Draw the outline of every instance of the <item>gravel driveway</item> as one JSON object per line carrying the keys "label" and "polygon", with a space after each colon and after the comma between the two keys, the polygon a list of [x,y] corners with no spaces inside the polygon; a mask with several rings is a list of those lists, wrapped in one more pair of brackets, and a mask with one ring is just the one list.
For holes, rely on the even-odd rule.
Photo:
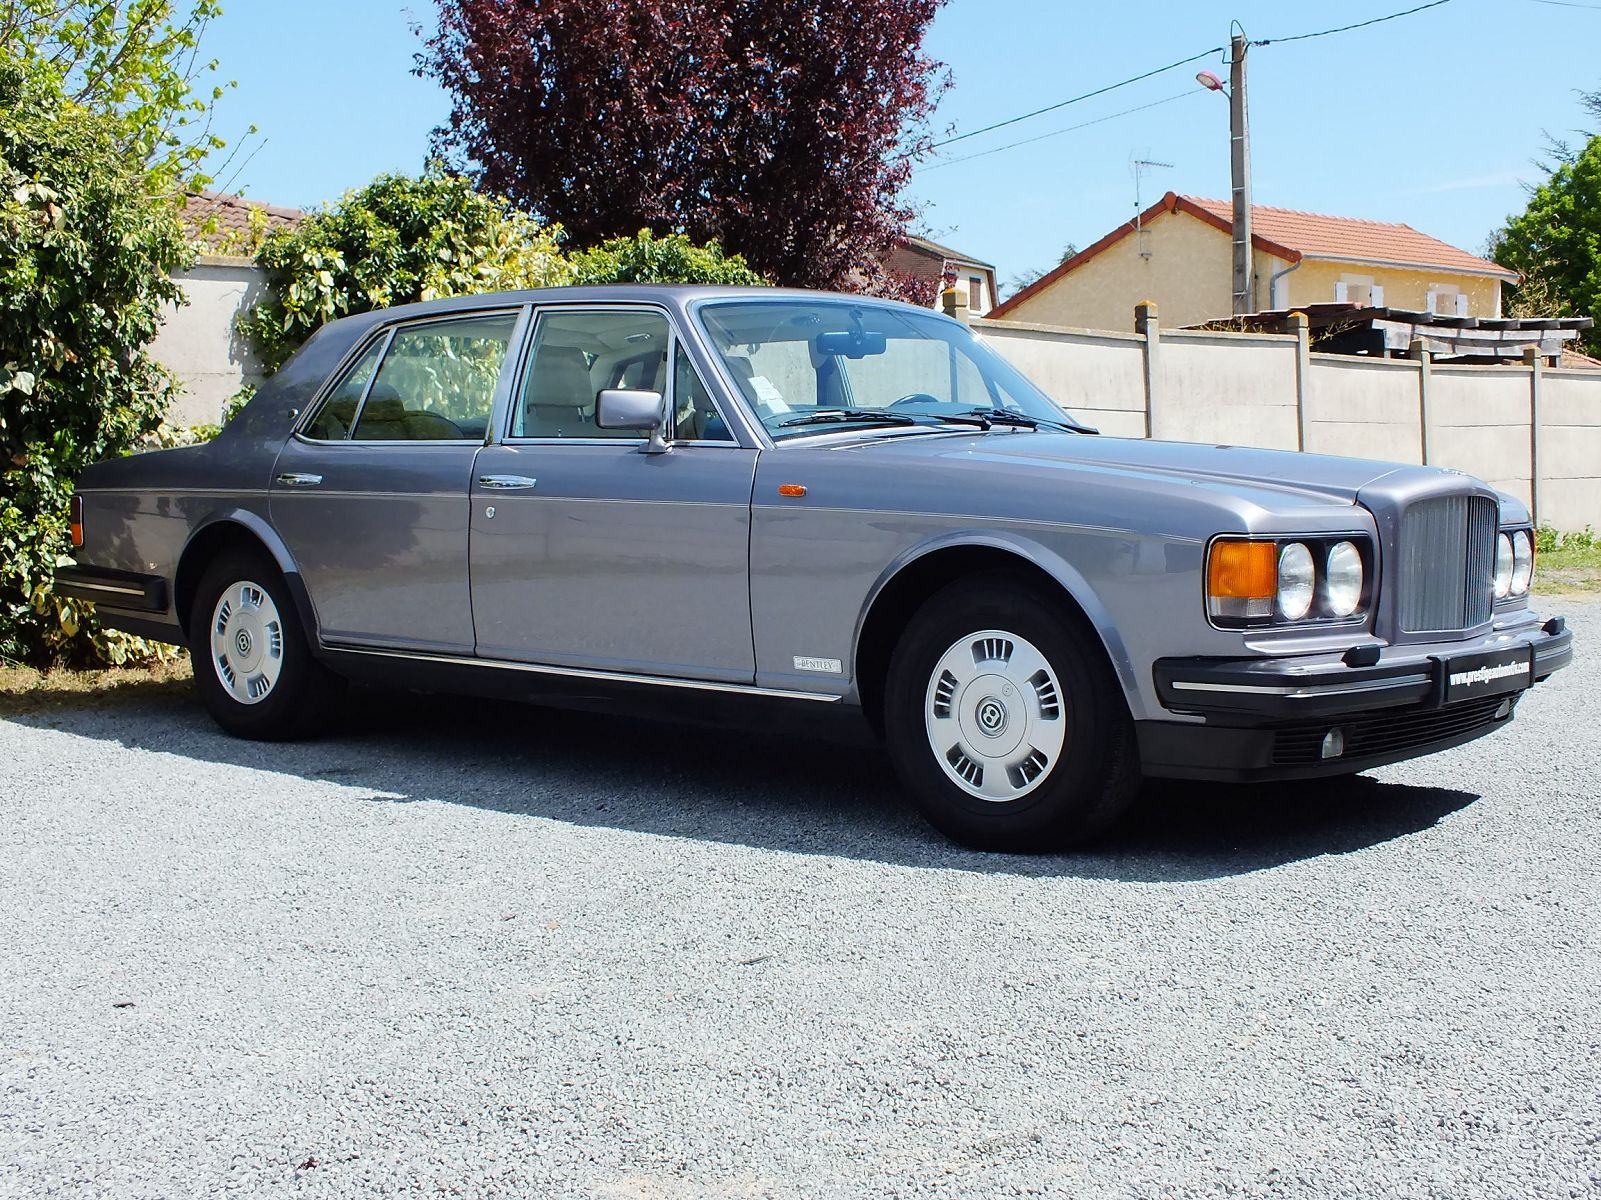
{"label": "gravel driveway", "polygon": [[1513,728],[1467,747],[1336,786],[1240,789],[1153,785],[1129,825],[1094,853],[1024,860],[945,845],[905,808],[879,758],[857,749],[483,704],[358,696],[353,729],[319,743],[268,747],[222,737],[187,696],[167,692],[0,719],[0,1194],[21,1196],[412,1195],[536,1197],[1260,1196],[1565,1197],[1601,1195],[1601,754],[1601,605],[1567,604],[1580,659],[1527,699]]}

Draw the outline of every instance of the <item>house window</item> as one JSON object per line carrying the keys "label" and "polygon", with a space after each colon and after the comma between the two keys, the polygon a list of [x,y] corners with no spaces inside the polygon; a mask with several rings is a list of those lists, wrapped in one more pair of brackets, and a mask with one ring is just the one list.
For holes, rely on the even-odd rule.
{"label": "house window", "polygon": [[982,306],[982,297],[983,293],[981,280],[977,277],[969,277],[968,281],[969,299],[969,311],[976,314]]}
{"label": "house window", "polygon": [[1335,288],[1335,301],[1341,303],[1350,303],[1365,307],[1375,307],[1382,304],[1382,288],[1376,287],[1372,276],[1342,275]]}
{"label": "house window", "polygon": [[1437,315],[1460,316],[1468,316],[1468,296],[1454,285],[1440,284],[1431,284],[1428,290],[1428,311]]}

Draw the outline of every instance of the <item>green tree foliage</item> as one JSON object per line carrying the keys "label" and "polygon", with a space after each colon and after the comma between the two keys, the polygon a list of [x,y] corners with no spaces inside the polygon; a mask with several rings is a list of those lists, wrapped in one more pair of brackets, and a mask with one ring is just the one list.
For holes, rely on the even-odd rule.
{"label": "green tree foliage", "polygon": [[[1594,136],[1583,149],[1556,165],[1545,182],[1533,190],[1524,213],[1511,217],[1494,238],[1491,254],[1495,261],[1526,277],[1508,300],[1510,310],[1521,315],[1560,316],[1601,316],[1601,136]],[[1585,347],[1591,353],[1601,352],[1601,333],[1592,328],[1584,337]],[[1551,310],[1534,313],[1533,306]]]}
{"label": "green tree foliage", "polygon": [[63,99],[108,119],[108,134],[127,154],[147,167],[151,191],[175,195],[182,186],[206,182],[200,171],[203,160],[225,145],[209,129],[209,108],[232,83],[215,83],[217,61],[199,59],[199,42],[207,24],[221,12],[220,0],[195,0],[188,4],[165,0],[0,0],[0,44],[8,57],[34,68],[39,85],[55,90]]}
{"label": "green tree foliage", "polygon": [[762,285],[769,282],[749,267],[742,255],[726,255],[717,242],[698,247],[683,233],[656,238],[649,229],[642,229],[635,236],[612,238],[572,256],[573,282],[581,284],[634,283],[696,283],[726,285]]}
{"label": "green tree foliage", "polygon": [[476,192],[468,180],[431,170],[420,177],[384,175],[292,228],[267,235],[256,260],[268,273],[268,296],[241,319],[241,330],[254,345],[268,369],[276,369],[322,324],[346,315],[437,297],[563,284],[571,279],[571,268],[558,246],[559,232],[512,208],[508,202]]}
{"label": "green tree foliage", "polygon": [[152,197],[145,160],[128,155],[124,119],[88,108],[62,95],[56,74],[0,54],[0,657],[42,663],[58,658],[121,661],[132,640],[97,635],[78,604],[53,596],[48,585],[58,560],[70,553],[66,510],[74,479],[85,465],[129,450],[158,425],[173,396],[175,382],[144,350],[157,331],[160,308],[180,295],[169,275],[187,259],[188,249],[170,201]]}

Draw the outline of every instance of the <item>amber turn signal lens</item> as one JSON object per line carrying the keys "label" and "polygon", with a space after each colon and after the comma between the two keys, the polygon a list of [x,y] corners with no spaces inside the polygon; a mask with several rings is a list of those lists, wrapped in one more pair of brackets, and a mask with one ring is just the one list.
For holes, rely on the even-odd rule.
{"label": "amber turn signal lens", "polygon": [[807,493],[807,489],[804,485],[796,484],[781,484],[778,488],[778,492],[781,496],[790,497],[804,497]]}
{"label": "amber turn signal lens", "polygon": [[83,547],[82,500],[80,494],[71,496],[70,505],[70,525],[71,543],[76,548]]}
{"label": "amber turn signal lens", "polygon": [[1219,540],[1212,545],[1208,573],[1208,595],[1213,598],[1272,599],[1277,591],[1277,545],[1270,541],[1235,541]]}

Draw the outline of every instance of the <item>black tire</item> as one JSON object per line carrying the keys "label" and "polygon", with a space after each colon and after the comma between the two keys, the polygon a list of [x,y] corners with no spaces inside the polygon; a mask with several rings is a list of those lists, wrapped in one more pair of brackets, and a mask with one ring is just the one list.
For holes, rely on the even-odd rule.
{"label": "black tire", "polygon": [[[933,595],[911,619],[892,655],[885,694],[884,730],[894,766],[925,819],[951,839],[978,849],[1030,853],[1058,850],[1090,840],[1111,826],[1134,799],[1140,780],[1133,728],[1123,696],[1092,630],[1065,612],[1062,599],[1045,597],[1024,577],[995,575],[954,582]],[[985,631],[1003,631],[1043,657],[1053,677],[1034,684],[1038,697],[1006,690],[1011,700],[997,707],[984,703],[1009,676],[988,674],[975,664],[973,681],[947,694],[960,698],[944,706],[945,717],[960,724],[946,727],[929,715],[940,716],[942,661],[951,666],[963,640]],[[1005,746],[1008,719],[1016,723],[1019,748],[1008,756],[1024,768],[996,766],[1006,758],[967,757],[966,746],[991,719],[1000,722],[996,745]],[[1015,798],[981,798],[955,780],[965,768],[970,787],[991,770],[990,787],[1017,789]],[[1062,743],[1040,770],[1027,752],[1031,743],[1049,744],[1057,736]],[[951,730],[965,735],[942,756],[932,739],[951,740]],[[1053,691],[1057,716],[1049,719]],[[1065,720],[1059,731],[1051,722]]]}
{"label": "black tire", "polygon": [[[218,724],[230,734],[255,740],[294,740],[324,730],[346,683],[314,658],[289,590],[280,571],[264,553],[234,548],[222,554],[206,568],[197,589],[188,627],[194,680],[202,704]],[[223,593],[237,593],[243,584],[253,585],[269,600],[275,620],[234,631],[245,633],[253,649],[252,657],[224,666],[213,648],[213,628]],[[260,699],[248,703],[235,692],[249,689],[249,679],[265,680],[265,669],[252,676],[246,667],[272,660],[277,674]],[[240,684],[231,688],[223,676],[230,669]]]}

